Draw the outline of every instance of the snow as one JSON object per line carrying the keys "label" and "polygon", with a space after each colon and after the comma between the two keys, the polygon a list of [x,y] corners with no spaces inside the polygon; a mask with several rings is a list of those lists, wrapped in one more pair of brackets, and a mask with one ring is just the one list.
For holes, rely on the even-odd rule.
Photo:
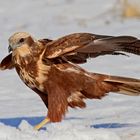
{"label": "snow", "polygon": [[[85,126],[84,128],[82,124],[78,124],[78,126],[71,122],[70,124],[69,122],[65,123],[49,124],[47,128],[47,132],[41,130],[40,132],[33,130],[32,126],[29,125],[26,121],[22,121],[18,129],[17,129],[13,127],[9,127],[2,124],[0,124],[0,139],[5,140],[13,140],[11,139],[18,140],[39,140],[49,139],[52,140],[60,140],[65,139],[70,140],[74,139],[79,140],[109,140],[107,139],[112,138],[115,140],[120,140],[120,138],[114,133],[110,131],[104,130],[102,129],[99,131],[95,129],[92,129],[87,126]],[[74,129],[69,129],[72,128]],[[53,131],[56,130],[58,131]],[[85,134],[86,132],[86,136]]]}
{"label": "snow", "polygon": [[[0,140],[50,140],[61,140],[65,139],[70,140],[74,139],[77,140],[140,140],[140,98],[121,95],[112,93],[101,100],[87,100],[87,109],[69,109],[69,113],[67,113],[66,118],[60,123],[50,123],[45,126],[46,130],[35,131],[32,126],[44,117],[41,116],[46,116],[47,112],[46,108],[36,94],[35,94],[22,83],[18,77],[15,71],[5,71],[0,73],[0,123]],[[120,8],[118,0],[110,0],[106,1],[102,0],[58,0],[60,1],[52,0],[45,1],[45,0],[36,1],[38,0],[26,0],[22,1],[14,0],[12,2],[9,0],[4,1],[0,1],[0,29],[1,33],[0,42],[1,49],[0,54],[0,60],[9,53],[7,51],[8,42],[7,41],[10,35],[17,31],[23,31],[31,33],[35,38],[56,38],[69,33],[78,32],[91,32],[97,34],[120,35],[133,35],[140,38],[140,35],[138,31],[140,28],[140,20],[135,18],[131,19],[124,19],[120,17]],[[90,71],[137,78],[140,78],[140,74],[139,72],[140,68],[139,57],[135,55],[130,54],[130,57],[122,56],[104,56],[89,60],[87,64],[81,66]],[[10,121],[17,123],[17,127],[10,125]],[[20,120],[18,124],[16,120]],[[32,119],[37,121],[32,122]],[[5,121],[1,119],[7,119]]]}

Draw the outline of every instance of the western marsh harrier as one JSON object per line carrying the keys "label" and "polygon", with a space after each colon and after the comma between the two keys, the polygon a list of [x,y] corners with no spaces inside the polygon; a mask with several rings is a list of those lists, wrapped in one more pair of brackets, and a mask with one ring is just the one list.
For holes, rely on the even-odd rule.
{"label": "western marsh harrier", "polygon": [[77,107],[84,108],[86,105],[83,99],[100,99],[106,95],[110,92],[112,92],[135,96],[140,95],[140,80],[136,79],[114,76],[89,72],[80,67],[78,64],[85,63],[88,58],[93,58],[102,55],[116,55],[120,54],[125,55],[125,52],[134,53],[132,54],[140,55],[140,40],[134,37],[130,36],[111,36],[99,35],[88,33],[76,33],[65,36],[56,40],[52,40],[48,39],[37,40],[27,33],[23,32],[19,32],[12,35],[9,39],[9,52],[10,54],[1,61],[0,68],[2,70],[15,68],[19,76],[26,85],[39,95],[44,103],[48,109],[48,113],[46,118],[39,124],[34,128],[39,129],[48,122],[57,122],[61,121],[67,111],[69,106],[73,108]]}

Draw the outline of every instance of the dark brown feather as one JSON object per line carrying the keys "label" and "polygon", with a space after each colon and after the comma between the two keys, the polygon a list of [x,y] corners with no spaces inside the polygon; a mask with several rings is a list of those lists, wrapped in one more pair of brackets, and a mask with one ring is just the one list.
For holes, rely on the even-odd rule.
{"label": "dark brown feather", "polygon": [[11,53],[3,59],[0,64],[0,68],[1,70],[10,69],[14,68],[14,64],[12,60],[12,53]]}
{"label": "dark brown feather", "polygon": [[47,108],[48,108],[48,94],[43,92],[42,92],[36,88],[32,88],[32,90],[38,94]]}
{"label": "dark brown feather", "polygon": [[41,42],[44,46],[45,45],[48,43],[54,41],[50,39],[41,39],[37,41]]}

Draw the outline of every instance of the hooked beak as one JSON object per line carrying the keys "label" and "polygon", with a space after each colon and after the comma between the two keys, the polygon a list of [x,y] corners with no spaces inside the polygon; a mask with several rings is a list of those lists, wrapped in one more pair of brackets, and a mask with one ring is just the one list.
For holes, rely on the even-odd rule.
{"label": "hooked beak", "polygon": [[12,48],[9,44],[8,51],[9,53],[14,50]]}

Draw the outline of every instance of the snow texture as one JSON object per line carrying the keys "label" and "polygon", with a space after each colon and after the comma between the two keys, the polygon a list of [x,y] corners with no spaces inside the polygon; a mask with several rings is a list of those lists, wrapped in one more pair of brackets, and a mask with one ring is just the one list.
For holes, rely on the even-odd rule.
{"label": "snow texture", "polygon": [[[43,130],[37,131],[33,129],[34,125],[42,120],[46,116],[47,111],[39,97],[35,94],[22,83],[14,70],[12,71],[8,71],[0,72],[0,136],[0,140],[66,140],[112,140],[140,140],[140,98],[127,96],[111,93],[106,97],[101,100],[87,100],[87,109],[69,109],[69,113],[67,113],[66,118],[60,123],[48,123]],[[139,30],[140,28],[140,19],[124,19],[120,17],[120,11],[121,7],[117,0],[56,0],[25,0],[21,1],[17,0],[8,0],[4,1],[0,0],[0,29],[1,33],[0,42],[1,49],[0,54],[0,60],[6,55],[8,54],[8,37],[15,32],[20,31],[24,31],[28,32],[37,38],[49,38],[53,39],[74,32],[89,32],[97,34],[120,35],[133,35],[140,38]],[[140,78],[140,59],[138,56],[130,54],[130,57],[122,56],[104,56],[89,60],[88,63],[81,66],[90,71],[123,76],[127,76],[136,78]]]}

